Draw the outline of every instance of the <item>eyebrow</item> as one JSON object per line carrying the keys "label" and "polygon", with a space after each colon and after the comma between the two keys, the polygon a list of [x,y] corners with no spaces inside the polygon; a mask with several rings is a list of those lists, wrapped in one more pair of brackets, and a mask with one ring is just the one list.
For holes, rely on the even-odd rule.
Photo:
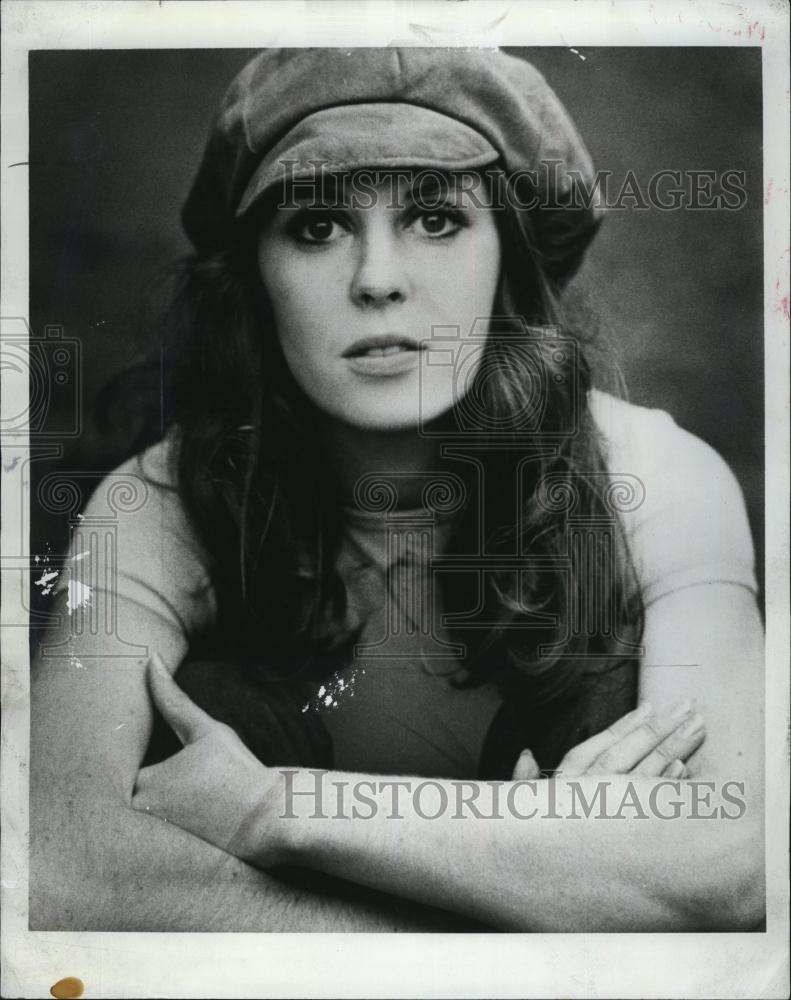
{"label": "eyebrow", "polygon": [[[369,196],[372,184],[376,188],[383,184],[386,177],[390,179],[389,187],[385,189],[383,196],[397,195],[393,207],[400,208],[428,202],[430,207],[444,197],[453,197],[465,189],[453,175],[433,171],[425,173],[418,170],[412,179],[407,176],[408,167],[397,171],[382,168],[363,168],[353,172],[322,172],[306,178],[292,178],[285,192],[286,200],[302,208],[312,204],[318,208],[326,207],[345,208],[353,207],[353,199],[355,195],[355,177],[361,174],[366,177],[366,185],[357,192]],[[401,179],[412,180],[407,188],[398,187]]]}
{"label": "eyebrow", "polygon": [[[438,195],[455,195],[458,191],[458,185],[455,179],[449,175],[439,174],[434,171],[422,178],[419,187],[419,196],[423,199],[432,198]],[[406,193],[414,202],[417,184],[413,183]]]}
{"label": "eyebrow", "polygon": [[288,200],[295,203],[312,202],[319,204],[326,202],[337,202],[338,198],[342,196],[345,185],[338,180],[338,175],[330,173],[321,172],[310,177],[292,179],[287,186],[284,193]]}

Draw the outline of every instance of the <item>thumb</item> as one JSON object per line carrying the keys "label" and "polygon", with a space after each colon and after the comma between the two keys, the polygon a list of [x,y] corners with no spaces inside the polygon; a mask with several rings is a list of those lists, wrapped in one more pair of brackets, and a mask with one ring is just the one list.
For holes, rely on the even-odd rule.
{"label": "thumb", "polygon": [[516,763],[511,780],[530,780],[540,778],[541,774],[540,768],[532,753],[529,749],[524,749],[520,755]]}
{"label": "thumb", "polygon": [[154,653],[149,660],[147,673],[150,693],[156,707],[184,745],[194,742],[209,730],[214,720],[188,697],[171,676],[158,654]]}

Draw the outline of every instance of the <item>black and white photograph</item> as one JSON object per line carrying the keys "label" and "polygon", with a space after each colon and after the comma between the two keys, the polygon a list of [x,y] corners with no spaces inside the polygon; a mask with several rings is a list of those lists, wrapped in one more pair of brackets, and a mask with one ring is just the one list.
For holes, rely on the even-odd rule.
{"label": "black and white photograph", "polygon": [[779,996],[787,991],[788,649],[788,5],[409,3],[223,4],[39,4],[6,4],[3,115],[3,662],[4,996]]}

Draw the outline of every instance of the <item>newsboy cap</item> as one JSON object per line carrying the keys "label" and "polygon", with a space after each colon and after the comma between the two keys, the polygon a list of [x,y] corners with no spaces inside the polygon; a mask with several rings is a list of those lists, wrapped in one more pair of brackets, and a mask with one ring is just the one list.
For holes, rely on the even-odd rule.
{"label": "newsboy cap", "polygon": [[600,222],[600,211],[573,195],[581,184],[590,190],[595,173],[588,153],[570,117],[541,74],[525,60],[493,49],[396,47],[390,48],[313,48],[264,50],[245,66],[229,86],[181,215],[185,231],[199,253],[221,248],[233,239],[234,227],[268,190],[316,170],[317,160],[329,171],[363,168],[435,168],[447,171],[480,169],[495,165],[535,187],[529,210],[537,250],[549,276],[562,283],[576,270]]}

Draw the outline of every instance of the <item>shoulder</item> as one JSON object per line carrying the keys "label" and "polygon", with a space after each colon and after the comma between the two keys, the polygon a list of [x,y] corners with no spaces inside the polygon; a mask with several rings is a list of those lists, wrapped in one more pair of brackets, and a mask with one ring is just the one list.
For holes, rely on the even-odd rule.
{"label": "shoulder", "polygon": [[112,559],[112,574],[120,597],[144,605],[165,617],[176,616],[185,631],[189,632],[207,622],[214,610],[208,556],[191,524],[178,487],[178,463],[179,433],[172,429],[162,440],[125,461],[103,477],[83,511],[72,549],[98,545],[96,532],[106,539],[95,556],[101,562]]}
{"label": "shoulder", "polygon": [[687,505],[695,501],[717,502],[721,512],[723,503],[731,506],[736,516],[744,507],[741,489],[731,469],[717,451],[700,438],[679,426],[670,414],[663,410],[639,406],[594,389],[589,395],[589,408],[600,434],[606,463],[612,476],[621,473],[639,478],[645,490],[644,504],[651,513],[666,505]]}
{"label": "shoulder", "polygon": [[134,455],[114,469],[110,476],[126,475],[146,483],[149,489],[156,493],[178,490],[178,462],[181,436],[178,428],[170,428],[159,441]]}
{"label": "shoulder", "polygon": [[679,426],[666,411],[638,406],[594,389],[589,396],[589,408],[600,434],[609,475],[614,479],[624,478],[635,492],[634,501],[621,516],[647,604],[669,591],[699,583],[732,582],[756,590],[753,547],[742,490],[730,467],[710,445]]}
{"label": "shoulder", "polygon": [[727,470],[727,466],[715,451],[701,439],[680,427],[669,413],[663,410],[637,405],[594,388],[589,394],[588,401],[591,414],[601,435],[609,468],[614,468],[620,464],[649,471],[672,453],[681,462],[703,458],[711,466],[721,466]]}
{"label": "shoulder", "polygon": [[81,520],[113,520],[128,542],[135,534],[142,536],[150,530],[162,535],[175,533],[192,544],[194,539],[178,487],[178,461],[179,433],[172,429],[158,442],[131,457],[103,475],[82,513]]}
{"label": "shoulder", "polygon": [[[179,438],[178,430],[171,430],[159,441],[127,459],[108,472],[104,473],[83,512],[83,516],[120,516],[130,514],[140,514],[137,520],[142,522],[157,507],[160,512],[167,511],[178,517],[184,517],[184,509],[178,490],[178,460]],[[121,518],[131,524],[133,519]]]}

